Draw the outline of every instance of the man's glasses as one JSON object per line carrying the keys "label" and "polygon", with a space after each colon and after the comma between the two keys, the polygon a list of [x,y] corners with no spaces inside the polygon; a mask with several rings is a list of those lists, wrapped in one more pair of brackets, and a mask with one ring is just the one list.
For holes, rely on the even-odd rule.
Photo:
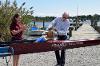
{"label": "man's glasses", "polygon": [[67,19],[67,17],[62,17],[65,19]]}

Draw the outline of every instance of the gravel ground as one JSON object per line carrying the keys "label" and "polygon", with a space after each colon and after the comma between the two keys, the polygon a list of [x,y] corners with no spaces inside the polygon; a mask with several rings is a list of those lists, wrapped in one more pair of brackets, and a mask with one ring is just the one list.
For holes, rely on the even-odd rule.
{"label": "gravel ground", "polygon": [[[66,52],[66,61],[65,66],[100,66],[100,45],[97,46],[85,47],[71,49],[67,49]],[[51,52],[46,52],[40,53],[28,54],[20,55],[19,66],[54,66],[56,63],[55,55],[53,51]],[[5,59],[0,58],[0,66],[6,66]],[[11,60],[9,63],[9,66],[11,66],[12,62]]]}

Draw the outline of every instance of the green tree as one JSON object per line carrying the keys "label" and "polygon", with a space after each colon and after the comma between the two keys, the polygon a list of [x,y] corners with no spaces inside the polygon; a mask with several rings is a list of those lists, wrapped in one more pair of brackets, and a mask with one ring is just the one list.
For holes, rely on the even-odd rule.
{"label": "green tree", "polygon": [[[22,18],[22,21],[25,23],[27,23],[31,20],[32,16],[34,9],[33,11],[33,7],[29,7],[31,8],[28,10],[27,10],[24,8],[22,7],[27,3],[23,2],[19,8],[17,5],[17,4],[16,0],[14,0],[12,4],[11,5],[10,0],[6,0],[3,4],[1,1],[0,8],[0,32],[2,35],[4,40],[8,40],[10,37],[9,27],[10,25],[12,16],[16,13],[17,13],[21,14]],[[31,18],[30,19],[30,17],[31,17]]]}

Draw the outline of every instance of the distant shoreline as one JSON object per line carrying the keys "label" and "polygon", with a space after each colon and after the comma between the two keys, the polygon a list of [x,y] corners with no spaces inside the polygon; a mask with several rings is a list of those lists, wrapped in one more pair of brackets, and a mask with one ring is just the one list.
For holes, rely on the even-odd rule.
{"label": "distant shoreline", "polygon": [[50,21],[33,21],[36,22],[52,22]]}

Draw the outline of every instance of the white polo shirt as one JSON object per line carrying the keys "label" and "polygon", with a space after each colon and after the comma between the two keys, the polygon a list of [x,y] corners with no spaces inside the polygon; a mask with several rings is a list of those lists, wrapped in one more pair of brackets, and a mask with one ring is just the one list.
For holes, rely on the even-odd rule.
{"label": "white polo shirt", "polygon": [[48,27],[49,28],[53,27],[54,28],[57,30],[59,36],[60,35],[67,35],[69,27],[70,27],[70,23],[68,19],[67,18],[64,22],[63,19],[60,17],[57,18],[56,17]]}

